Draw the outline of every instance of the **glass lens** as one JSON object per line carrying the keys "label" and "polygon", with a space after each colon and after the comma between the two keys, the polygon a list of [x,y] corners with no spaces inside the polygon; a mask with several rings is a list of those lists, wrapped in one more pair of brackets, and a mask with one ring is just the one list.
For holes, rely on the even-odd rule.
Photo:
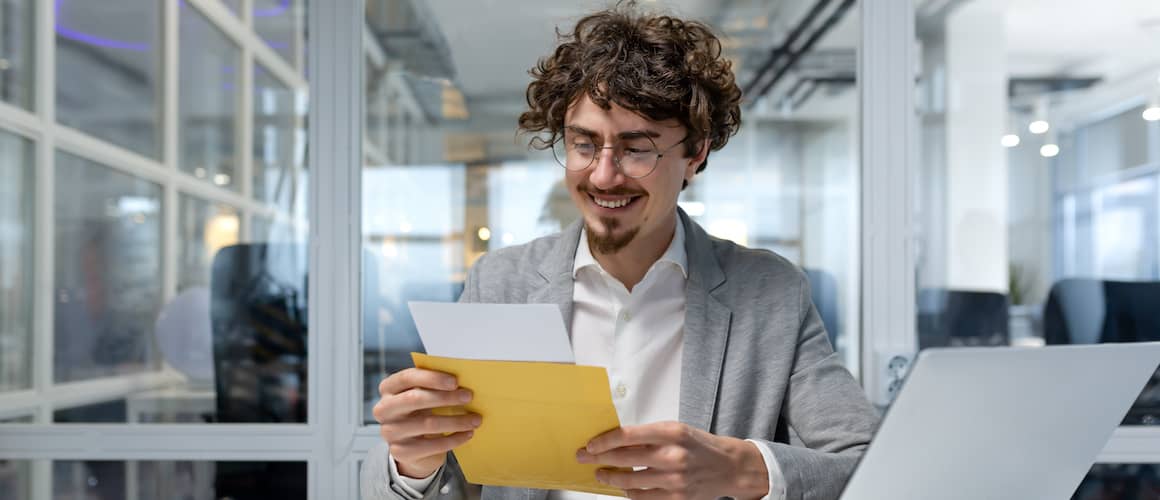
{"label": "glass lens", "polygon": [[625,139],[621,141],[616,150],[622,172],[629,177],[642,177],[648,175],[656,166],[659,153],[655,144],[650,138],[642,136]]}

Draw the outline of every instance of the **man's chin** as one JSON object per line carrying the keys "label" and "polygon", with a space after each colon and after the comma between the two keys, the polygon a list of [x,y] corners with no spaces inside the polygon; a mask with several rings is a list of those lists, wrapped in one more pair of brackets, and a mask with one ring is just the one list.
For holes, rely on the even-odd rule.
{"label": "man's chin", "polygon": [[594,253],[606,255],[615,254],[629,245],[638,233],[639,228],[634,228],[627,230],[614,230],[594,231],[589,224],[586,233],[590,250]]}

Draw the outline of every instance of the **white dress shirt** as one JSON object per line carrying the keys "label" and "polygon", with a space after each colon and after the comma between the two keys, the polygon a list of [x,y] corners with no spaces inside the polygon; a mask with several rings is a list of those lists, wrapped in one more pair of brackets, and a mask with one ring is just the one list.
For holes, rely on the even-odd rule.
{"label": "white dress shirt", "polygon": [[[613,402],[622,426],[627,426],[678,420],[686,295],[687,267],[684,226],[677,222],[673,239],[665,252],[651,267],[631,292],[619,281],[604,270],[590,253],[585,229],[581,232],[573,269],[573,310],[570,339],[576,364],[603,367],[607,369]],[[783,500],[785,493],[783,476],[771,450],[763,443],[752,441],[766,462],[770,481],[770,494],[761,500]],[[619,498],[588,493],[552,490],[547,500],[615,500]],[[417,500],[431,485],[432,476],[419,480],[401,477],[408,494]],[[399,477],[392,458],[390,472],[392,478]]]}

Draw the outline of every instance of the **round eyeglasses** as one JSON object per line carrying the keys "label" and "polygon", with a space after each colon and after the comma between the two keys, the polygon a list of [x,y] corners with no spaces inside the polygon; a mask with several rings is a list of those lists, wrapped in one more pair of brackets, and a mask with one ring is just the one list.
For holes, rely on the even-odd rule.
{"label": "round eyeglasses", "polygon": [[655,169],[662,157],[674,148],[684,143],[687,137],[660,151],[651,138],[643,134],[626,136],[611,146],[603,146],[596,143],[588,136],[567,130],[552,146],[553,154],[558,164],[570,171],[581,171],[590,167],[605,149],[612,149],[613,162],[621,173],[630,178],[639,179],[650,175]]}

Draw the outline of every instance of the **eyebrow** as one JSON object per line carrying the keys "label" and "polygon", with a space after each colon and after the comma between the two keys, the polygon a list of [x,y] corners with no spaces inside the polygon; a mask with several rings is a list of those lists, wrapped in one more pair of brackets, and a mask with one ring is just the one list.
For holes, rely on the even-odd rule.
{"label": "eyebrow", "polygon": [[[630,130],[617,133],[617,137],[621,139],[628,139],[642,137],[658,138],[662,135],[657,131],[645,129],[639,129],[637,130]],[[594,131],[575,125],[567,125],[564,128],[576,133],[593,138],[597,137],[600,135]]]}

